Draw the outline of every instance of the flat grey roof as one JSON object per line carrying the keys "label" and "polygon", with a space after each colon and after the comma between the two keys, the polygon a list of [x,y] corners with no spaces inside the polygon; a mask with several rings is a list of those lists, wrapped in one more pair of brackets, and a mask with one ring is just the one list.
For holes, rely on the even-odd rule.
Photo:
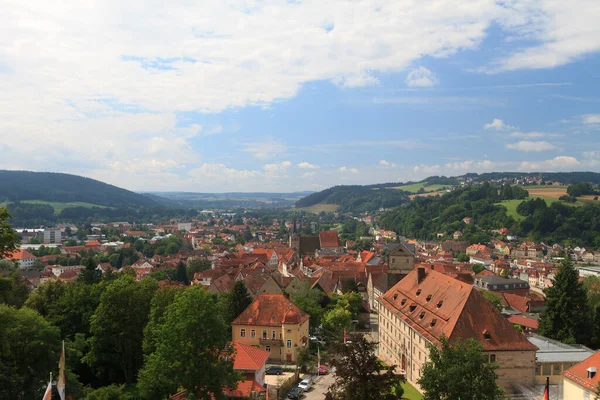
{"label": "flat grey roof", "polygon": [[536,354],[536,358],[537,362],[545,363],[560,362],[580,362],[587,358],[595,353],[595,351],[584,346],[580,345],[572,345],[564,344],[559,342],[539,335],[532,334],[527,336],[527,338],[530,342],[538,347]]}

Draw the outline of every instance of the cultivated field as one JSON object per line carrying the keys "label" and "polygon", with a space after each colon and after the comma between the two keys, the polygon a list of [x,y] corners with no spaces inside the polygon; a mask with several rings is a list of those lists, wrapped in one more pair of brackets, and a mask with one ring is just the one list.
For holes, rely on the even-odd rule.
{"label": "cultivated field", "polygon": [[413,183],[413,184],[397,186],[392,189],[398,189],[413,193],[417,193],[422,187],[426,192],[433,192],[438,191],[443,188],[449,185],[442,185],[436,184],[430,185],[426,182]]}
{"label": "cultivated field", "polygon": [[560,197],[567,194],[567,187],[542,186],[535,186],[529,187],[525,186],[521,188],[528,190],[530,198],[543,197],[558,199]]}
{"label": "cultivated field", "polygon": [[308,207],[297,208],[297,210],[301,210],[309,212],[317,213],[324,212],[336,212],[339,207],[339,205],[335,204],[324,204],[320,203],[315,205]]}
{"label": "cultivated field", "polygon": [[412,200],[416,198],[417,197],[425,197],[442,195],[446,193],[446,191],[433,191],[435,192],[430,192],[415,194],[409,195],[409,198]]}
{"label": "cultivated field", "polygon": [[94,207],[107,208],[109,207],[83,202],[53,202],[41,200],[23,200],[22,203],[37,204],[45,204],[49,205],[53,207],[57,216],[63,209],[71,207],[84,207],[89,208]]}

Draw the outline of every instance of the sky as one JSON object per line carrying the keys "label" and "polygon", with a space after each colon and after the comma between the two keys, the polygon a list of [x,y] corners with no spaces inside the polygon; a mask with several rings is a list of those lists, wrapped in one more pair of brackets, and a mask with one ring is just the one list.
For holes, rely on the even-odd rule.
{"label": "sky", "polygon": [[35,0],[0,0],[0,169],[63,172],[86,176],[136,191],[246,192],[319,190],[335,185],[414,181],[433,175],[456,176],[467,172],[600,170],[600,0],[371,0],[237,0],[199,1],[85,0],[54,2]]}

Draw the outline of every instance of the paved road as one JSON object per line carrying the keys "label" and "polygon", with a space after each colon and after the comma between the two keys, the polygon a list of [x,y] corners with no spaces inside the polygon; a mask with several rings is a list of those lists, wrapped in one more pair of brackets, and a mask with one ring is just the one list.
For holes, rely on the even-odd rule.
{"label": "paved road", "polygon": [[330,372],[326,375],[315,378],[314,384],[312,389],[304,394],[303,400],[323,400],[327,391],[329,387],[334,381],[334,374]]}

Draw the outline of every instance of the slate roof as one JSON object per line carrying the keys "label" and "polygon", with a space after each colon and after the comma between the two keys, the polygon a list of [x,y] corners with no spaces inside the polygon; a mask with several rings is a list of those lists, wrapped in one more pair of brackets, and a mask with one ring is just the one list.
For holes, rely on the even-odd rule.
{"label": "slate roof", "polygon": [[301,323],[309,319],[309,315],[296,306],[282,294],[262,294],[254,300],[232,323],[232,325],[247,325],[270,326],[281,326],[285,313],[291,309],[295,311],[298,315]]}
{"label": "slate roof", "polygon": [[485,351],[517,350],[530,351],[538,349],[522,335],[472,286],[438,272],[423,269],[425,276],[420,283],[417,279],[418,269],[414,269],[379,299],[387,308],[408,323],[421,334],[433,343],[439,344],[439,340],[443,335],[450,339],[451,344],[459,338],[473,338],[481,343]]}

